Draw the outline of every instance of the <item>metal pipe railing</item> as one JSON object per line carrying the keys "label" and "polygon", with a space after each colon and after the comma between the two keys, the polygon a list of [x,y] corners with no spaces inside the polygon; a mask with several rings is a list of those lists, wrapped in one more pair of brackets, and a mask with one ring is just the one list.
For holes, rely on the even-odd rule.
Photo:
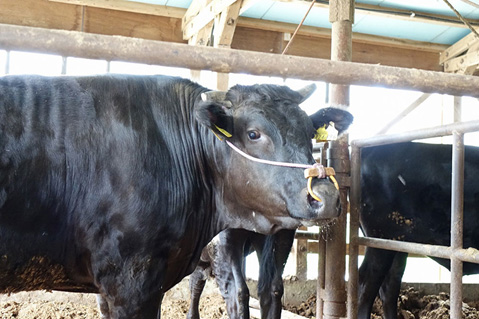
{"label": "metal pipe railing", "polygon": [[371,64],[339,61],[249,51],[198,46],[118,36],[111,36],[73,31],[57,30],[0,24],[0,49],[9,50],[22,50],[86,58],[125,61],[187,68],[197,70],[208,70],[225,73],[246,73],[257,75],[276,76],[342,84],[374,86],[379,85],[390,88],[419,90],[425,93],[441,93],[459,96],[472,96],[479,97],[479,78],[471,76]]}
{"label": "metal pipe railing", "polygon": [[[358,269],[357,255],[353,257],[351,252],[357,252],[358,245],[363,245],[371,247],[420,254],[449,259],[451,260],[451,305],[450,312],[451,318],[460,318],[462,314],[462,262],[479,263],[479,250],[473,248],[463,249],[463,207],[464,175],[464,149],[463,134],[479,130],[479,120],[467,122],[457,123],[403,133],[378,136],[351,142],[351,181],[350,202],[351,206],[350,213],[350,250],[348,296],[348,319],[357,319]],[[453,157],[451,207],[451,247],[444,246],[405,242],[366,237],[359,238],[360,186],[360,158],[361,148],[409,141],[420,139],[444,136],[453,134]]]}

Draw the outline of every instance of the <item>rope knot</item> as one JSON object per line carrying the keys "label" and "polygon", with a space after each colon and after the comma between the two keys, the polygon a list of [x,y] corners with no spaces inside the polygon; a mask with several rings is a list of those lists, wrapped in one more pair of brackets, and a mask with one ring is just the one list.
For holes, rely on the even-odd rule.
{"label": "rope knot", "polygon": [[335,173],[334,169],[331,167],[325,167],[319,163],[314,163],[311,167],[304,169],[304,178],[308,179],[307,186],[308,193],[317,201],[321,202],[321,199],[315,195],[312,189],[312,178],[315,177],[322,179],[329,177],[337,189],[339,190],[339,185],[334,177]]}
{"label": "rope knot", "polygon": [[322,179],[335,175],[335,170],[331,167],[325,167],[319,163],[315,163],[312,167],[304,169],[304,176],[305,178],[316,177]]}

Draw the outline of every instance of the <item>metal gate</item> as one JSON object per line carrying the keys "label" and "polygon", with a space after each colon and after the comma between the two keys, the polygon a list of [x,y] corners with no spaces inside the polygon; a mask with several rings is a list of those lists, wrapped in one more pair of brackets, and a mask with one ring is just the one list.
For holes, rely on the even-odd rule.
{"label": "metal gate", "polygon": [[[348,302],[347,307],[349,319],[356,319],[358,308],[358,245],[425,255],[443,258],[451,260],[450,307],[450,318],[462,318],[462,262],[479,263],[479,250],[473,248],[463,249],[463,201],[464,179],[464,133],[479,131],[479,121],[470,121],[397,134],[378,136],[351,142],[351,167],[350,212],[350,237],[348,295]],[[404,142],[420,139],[453,135],[452,159],[451,230],[451,246],[429,245],[367,237],[359,237],[360,189],[360,160],[361,148]]]}

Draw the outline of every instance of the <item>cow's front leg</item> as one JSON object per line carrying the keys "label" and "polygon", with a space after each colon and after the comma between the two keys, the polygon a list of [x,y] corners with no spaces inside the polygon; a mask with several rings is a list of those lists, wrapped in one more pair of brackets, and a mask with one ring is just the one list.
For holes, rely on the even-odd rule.
{"label": "cow's front leg", "polygon": [[96,268],[95,279],[100,291],[100,310],[109,309],[109,318],[114,319],[136,319],[153,319],[160,318],[161,303],[162,295],[161,289],[162,275],[165,271],[165,266],[158,260],[153,260],[148,257],[137,256],[123,260],[112,261],[115,259],[103,258],[103,262],[97,263],[101,265]]}

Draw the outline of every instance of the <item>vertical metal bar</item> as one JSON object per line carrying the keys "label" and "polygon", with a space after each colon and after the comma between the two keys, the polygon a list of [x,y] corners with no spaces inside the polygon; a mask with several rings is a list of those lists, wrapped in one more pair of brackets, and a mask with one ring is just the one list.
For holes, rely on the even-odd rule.
{"label": "vertical metal bar", "polygon": [[317,295],[316,293],[317,298],[316,319],[323,319],[323,313],[324,303],[323,294],[325,286],[325,261],[326,243],[323,238],[319,238],[318,245],[318,267],[317,290]]}
{"label": "vertical metal bar", "polygon": [[[453,134],[452,168],[452,184],[451,215],[451,246],[453,250],[459,249],[463,249],[463,206],[464,200],[463,196],[464,186],[464,135],[454,130]],[[462,285],[463,265],[462,261],[453,254],[451,257],[451,278],[450,291],[451,295],[450,302],[450,318],[462,318]]]}
{"label": "vertical metal bar", "polygon": [[[338,181],[340,185],[341,215],[338,219],[337,223],[332,227],[331,238],[326,244],[326,280],[325,284],[323,313],[325,319],[334,319],[344,317],[346,312],[345,269],[346,241],[346,217],[348,210],[348,193],[350,166],[349,159],[348,136],[345,136],[331,143],[330,155],[328,165],[332,166],[336,171]],[[332,24],[331,49],[331,60],[336,61],[351,61],[352,57],[352,26],[354,14],[354,1],[350,0],[331,0],[329,8],[329,17]],[[345,85],[331,84],[330,89],[331,93],[330,98],[331,105],[343,105],[348,106],[350,101],[349,90],[349,85]]]}
{"label": "vertical metal bar", "polygon": [[454,105],[454,122],[461,122],[462,120],[462,97],[460,96],[455,96],[453,97],[454,101],[453,103]]}
{"label": "vertical metal bar", "polygon": [[[323,230],[319,228],[318,251],[318,271],[316,291],[316,319],[323,319],[324,300],[325,276],[325,269],[326,247],[326,243],[325,238],[322,237],[321,233]],[[323,143],[325,144],[320,144],[320,153],[319,160],[317,157],[316,159],[321,165],[326,165],[326,155],[327,143]]]}
{"label": "vertical metal bar", "polygon": [[[308,240],[306,239],[296,239],[295,245],[296,273],[296,277],[301,281],[306,281],[307,279],[307,255],[308,251],[307,250]],[[307,230],[307,227],[302,226],[298,228],[301,230]]]}
{"label": "vertical metal bar", "polygon": [[61,71],[61,75],[66,75],[67,67],[67,57],[63,56],[62,57],[62,62]]}
{"label": "vertical metal bar", "polygon": [[359,230],[360,193],[360,148],[352,144],[351,149],[351,176],[350,199],[350,218],[349,251],[349,274],[348,283],[347,306],[347,319],[357,319],[358,307],[358,280],[359,276],[358,267],[358,248],[357,241]]}
{"label": "vertical metal bar", "polygon": [[12,51],[8,50],[6,52],[5,72],[5,74],[8,75],[10,71],[10,52]]}

